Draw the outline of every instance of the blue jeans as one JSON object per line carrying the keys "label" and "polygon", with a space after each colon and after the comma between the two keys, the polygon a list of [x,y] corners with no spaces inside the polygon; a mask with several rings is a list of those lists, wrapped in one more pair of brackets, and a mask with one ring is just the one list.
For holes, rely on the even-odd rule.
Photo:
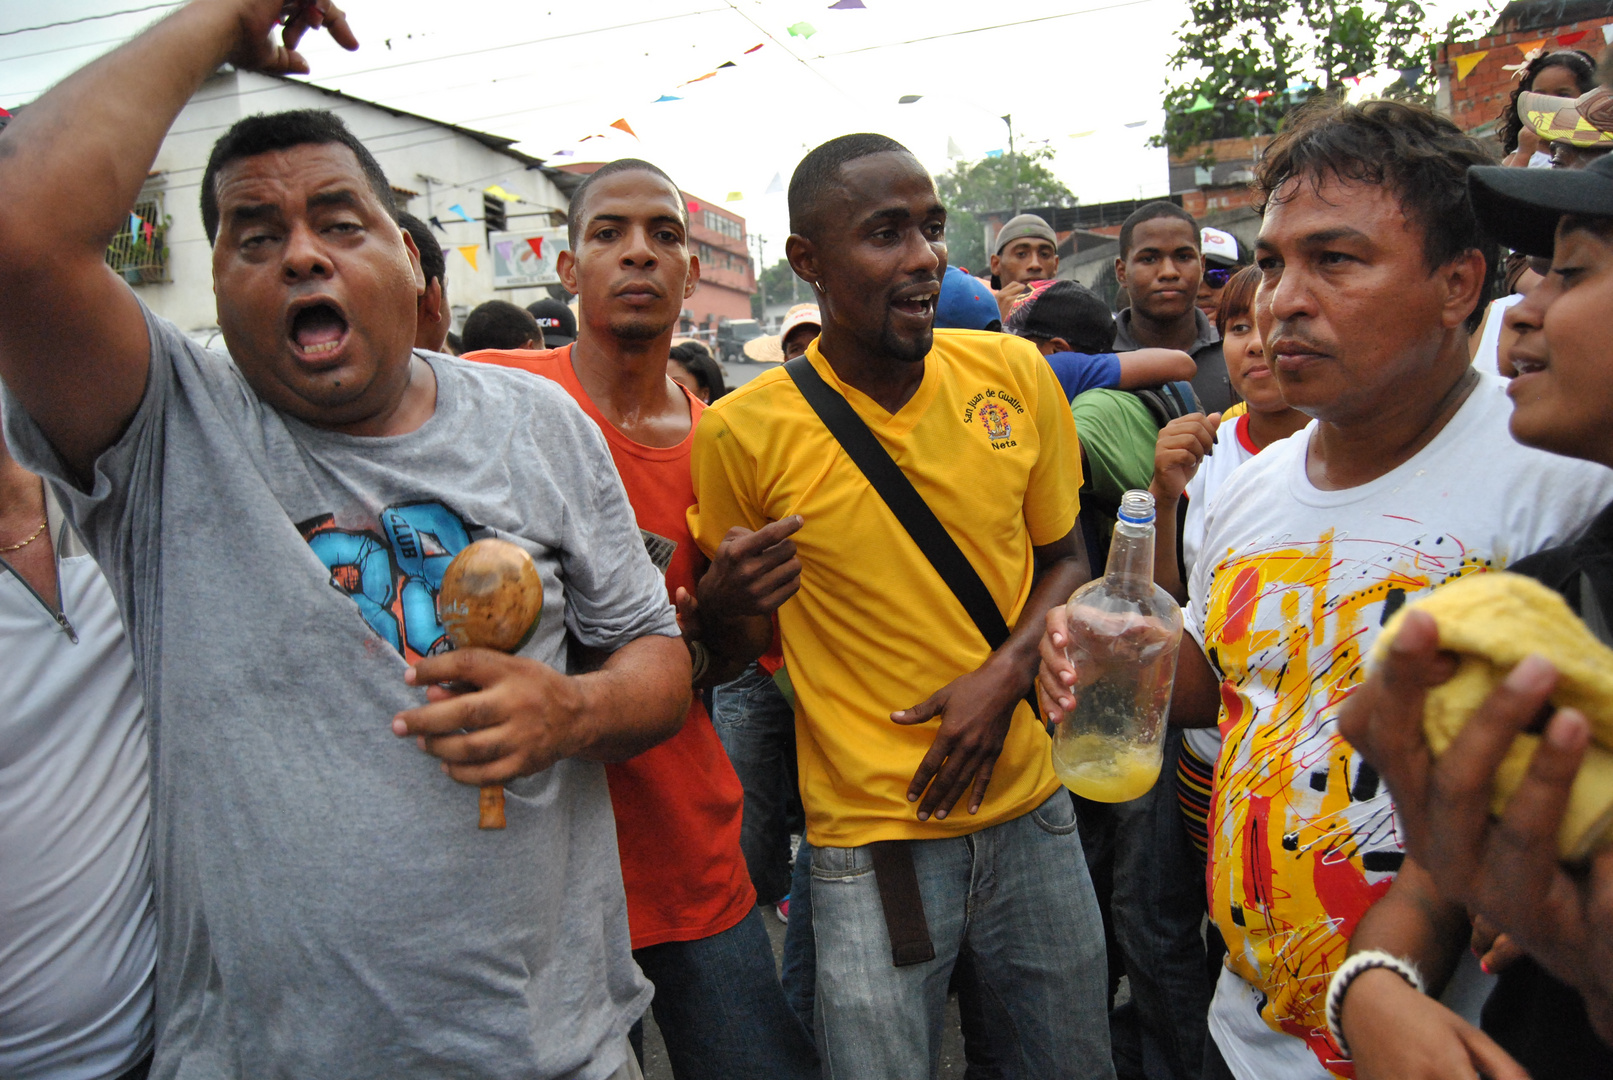
{"label": "blue jeans", "polygon": [[789,810],[797,791],[794,713],[770,675],[754,663],[732,681],[716,688],[713,695],[712,723],[743,787],[744,799],[740,844],[760,904],[775,904],[790,893]]}
{"label": "blue jeans", "polygon": [[937,1073],[947,986],[961,949],[973,955],[977,986],[1007,1027],[1002,1041],[1017,1057],[1015,1073],[1026,1078],[1114,1078],[1107,1027],[1102,929],[1068,794],[1061,789],[1030,813],[967,836],[911,843],[919,888],[936,957],[930,962],[896,968],[891,961],[890,943],[868,849],[823,847],[814,849],[811,886],[817,967],[816,1021],[826,1080],[927,1080]]}
{"label": "blue jeans", "polygon": [[803,835],[798,849],[792,873],[790,896],[791,900],[785,934],[781,980],[786,999],[804,1026],[810,1031],[813,1027],[816,974],[816,946],[813,918],[811,883],[811,871],[814,849]]}
{"label": "blue jeans", "polygon": [[648,946],[634,951],[634,958],[656,990],[651,1006],[677,1080],[747,1080],[758,1077],[816,1080],[820,1074],[812,1038],[786,1002],[775,971],[771,947],[758,910],[753,907],[743,920],[730,929],[703,939]]}
{"label": "blue jeans", "polygon": [[1166,735],[1161,779],[1147,795],[1123,804],[1100,804],[1081,800],[1082,834],[1097,880],[1108,876],[1097,864],[1112,861],[1112,893],[1108,898],[1113,932],[1133,1000],[1116,1013],[1113,1034],[1120,1076],[1150,1080],[1198,1080],[1201,1074],[1207,1014],[1215,983],[1209,972],[1201,929],[1206,909],[1205,860],[1191,845],[1177,802],[1174,778],[1183,733],[1172,727]]}

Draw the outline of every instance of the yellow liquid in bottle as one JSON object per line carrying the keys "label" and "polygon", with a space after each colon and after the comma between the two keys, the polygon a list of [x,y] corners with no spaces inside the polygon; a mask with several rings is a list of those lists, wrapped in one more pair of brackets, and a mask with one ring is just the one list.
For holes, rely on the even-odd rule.
{"label": "yellow liquid in bottle", "polygon": [[1061,744],[1055,744],[1052,757],[1052,766],[1059,781],[1076,794],[1092,801],[1110,803],[1130,801],[1147,793],[1157,781],[1162,766],[1162,748],[1161,744],[1141,745],[1090,734],[1080,736]]}

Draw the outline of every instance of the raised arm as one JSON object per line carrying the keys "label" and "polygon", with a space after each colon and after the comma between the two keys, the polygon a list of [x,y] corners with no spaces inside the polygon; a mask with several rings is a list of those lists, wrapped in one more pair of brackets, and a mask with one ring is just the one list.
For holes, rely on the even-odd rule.
{"label": "raised arm", "polygon": [[1173,420],[1160,431],[1155,450],[1154,474],[1149,489],[1156,499],[1155,548],[1155,581],[1181,603],[1187,601],[1187,589],[1180,572],[1177,546],[1178,514],[1183,493],[1213,444],[1220,420],[1220,414],[1205,415],[1196,413]]}
{"label": "raised arm", "polygon": [[1166,382],[1190,380],[1197,371],[1197,365],[1189,354],[1180,350],[1160,348],[1145,348],[1117,354],[1120,367],[1119,389],[1127,390],[1161,385]]}
{"label": "raised arm", "polygon": [[142,401],[151,346],[135,296],[104,261],[114,233],[127,226],[130,211],[170,125],[205,78],[223,63],[269,72],[304,72],[308,68],[294,47],[308,28],[324,25],[347,48],[357,47],[341,13],[329,0],[299,0],[278,44],[269,35],[282,14],[282,0],[196,0],[118,49],[75,73],[25,109],[0,135],[0,252],[0,376],[73,470],[87,478],[97,456],[117,439]]}

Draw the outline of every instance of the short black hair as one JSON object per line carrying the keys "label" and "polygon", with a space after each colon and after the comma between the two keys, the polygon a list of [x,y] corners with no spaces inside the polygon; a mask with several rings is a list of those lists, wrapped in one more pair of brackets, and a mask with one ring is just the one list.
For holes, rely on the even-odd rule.
{"label": "short black hair", "polygon": [[1497,262],[1497,248],[1481,229],[1468,192],[1467,175],[1469,167],[1495,164],[1494,154],[1448,119],[1424,107],[1396,100],[1375,100],[1347,105],[1319,97],[1291,114],[1286,129],[1272,141],[1256,167],[1255,188],[1261,194],[1260,213],[1278,199],[1277,192],[1292,180],[1309,181],[1315,188],[1328,179],[1385,187],[1394,196],[1403,214],[1422,230],[1425,263],[1430,273],[1475,248],[1486,262],[1485,285],[1468,323],[1473,329],[1488,300],[1490,272]]}
{"label": "short black hair", "polygon": [[702,344],[695,342],[684,342],[670,349],[670,357],[684,367],[707,392],[710,401],[715,401],[727,392],[721,368]]}
{"label": "short black hair", "polygon": [[823,194],[838,182],[841,168],[847,163],[873,154],[893,152],[911,155],[911,151],[898,141],[877,133],[857,133],[838,137],[822,144],[808,153],[797,166],[792,175],[788,189],[788,204],[791,232],[805,236],[810,235],[811,223]]}
{"label": "short black hair", "polygon": [[1194,235],[1194,247],[1201,248],[1201,239],[1198,222],[1192,214],[1177,204],[1164,200],[1156,200],[1142,205],[1126,218],[1121,227],[1118,240],[1120,257],[1124,259],[1129,257],[1134,230],[1138,226],[1148,221],[1169,217],[1184,221],[1192,227]]}
{"label": "short black hair", "polygon": [[490,300],[476,307],[466,319],[462,333],[463,353],[486,349],[520,349],[530,340],[539,348],[544,348],[543,333],[535,318],[524,308],[503,300]]}
{"label": "short black hair", "polygon": [[237,122],[213,144],[201,183],[201,210],[205,232],[210,244],[216,240],[219,218],[215,184],[218,170],[235,161],[302,145],[341,144],[354,153],[375,195],[390,216],[397,220],[398,210],[385,174],[370,152],[337,115],[327,110],[305,109],[249,116]]}
{"label": "short black hair", "polygon": [[411,235],[418,250],[423,273],[427,286],[434,279],[440,281],[446,293],[445,260],[444,252],[427,224],[408,212],[400,211],[397,216],[398,223]]}
{"label": "short black hair", "polygon": [[664,170],[648,161],[635,158],[623,158],[604,164],[586,178],[570,196],[567,216],[568,246],[575,252],[578,238],[584,224],[583,212],[588,192],[595,182],[615,174],[632,171],[648,172],[666,181],[678,195],[679,214],[687,230],[689,223],[688,211],[684,203],[681,189]]}

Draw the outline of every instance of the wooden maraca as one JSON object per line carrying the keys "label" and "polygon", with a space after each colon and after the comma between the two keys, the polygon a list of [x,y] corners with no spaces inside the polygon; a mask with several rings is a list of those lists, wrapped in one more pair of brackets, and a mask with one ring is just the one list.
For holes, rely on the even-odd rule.
{"label": "wooden maraca", "polygon": [[[454,648],[483,647],[511,654],[519,650],[535,632],[543,606],[543,590],[538,571],[530,555],[520,547],[507,541],[489,538],[475,541],[460,551],[445,569],[438,593],[438,614],[447,636]],[[500,783],[481,787],[479,828],[500,829],[505,828],[504,789]]]}

